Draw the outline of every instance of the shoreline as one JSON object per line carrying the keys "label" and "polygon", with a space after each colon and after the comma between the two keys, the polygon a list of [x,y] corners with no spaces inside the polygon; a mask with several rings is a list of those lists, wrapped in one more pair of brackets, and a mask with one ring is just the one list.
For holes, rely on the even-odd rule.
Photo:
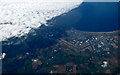
{"label": "shoreline", "polygon": [[108,33],[119,33],[120,31],[120,30],[109,31],[103,32],[96,32],[84,31],[78,30],[74,28],[71,28],[71,30],[75,30],[85,33],[101,33],[99,34]]}

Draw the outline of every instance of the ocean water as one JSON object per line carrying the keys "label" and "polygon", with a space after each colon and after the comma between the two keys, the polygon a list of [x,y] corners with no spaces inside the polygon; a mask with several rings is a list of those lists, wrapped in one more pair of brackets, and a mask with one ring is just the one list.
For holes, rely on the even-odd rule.
{"label": "ocean water", "polygon": [[118,13],[119,7],[118,5],[120,4],[117,2],[84,2],[80,5],[81,6],[77,8],[72,10],[72,11],[66,14],[56,18],[57,23],[56,21],[56,23],[63,25],[68,25],[75,28],[76,29],[83,31],[98,32],[104,32],[118,30],[119,28],[118,18],[119,12]]}
{"label": "ocean water", "polygon": [[[80,7],[74,9],[69,12],[56,17],[51,20],[50,20],[46,23],[50,25],[47,26],[43,25],[39,28],[34,31],[36,35],[34,36],[33,37],[33,33],[29,33],[27,36],[26,40],[22,41],[19,43],[14,45],[14,44],[9,45],[5,45],[4,43],[6,43],[10,41],[16,41],[23,40],[23,38],[14,38],[16,37],[11,38],[7,41],[3,42],[3,52],[5,52],[7,54],[5,58],[5,60],[3,60],[3,73],[10,72],[12,72],[13,69],[15,73],[15,69],[22,66],[16,65],[20,63],[18,62],[15,63],[17,64],[7,64],[4,62],[9,62],[11,58],[18,56],[16,55],[25,54],[27,52],[34,53],[36,49],[46,48],[55,44],[56,44],[56,39],[57,39],[61,38],[64,33],[65,36],[66,32],[65,31],[70,29],[73,28],[81,31],[98,32],[103,32],[114,31],[119,29],[118,16],[118,3],[116,2],[100,2],[102,3],[96,2],[85,2],[81,4]],[[50,35],[55,35],[53,36],[48,36]],[[23,63],[25,61],[24,59]],[[53,39],[48,39],[51,38]],[[15,62],[14,60],[13,63]],[[34,55],[35,57],[35,54]]]}

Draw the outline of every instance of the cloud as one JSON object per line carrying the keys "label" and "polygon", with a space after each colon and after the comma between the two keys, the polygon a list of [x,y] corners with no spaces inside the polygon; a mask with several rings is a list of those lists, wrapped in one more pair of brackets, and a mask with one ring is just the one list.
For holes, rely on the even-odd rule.
{"label": "cloud", "polygon": [[52,18],[60,15],[69,11],[70,11],[70,10],[75,8],[81,4],[82,0],[8,0],[10,1],[6,0],[0,0],[0,41],[5,40],[7,39],[15,36],[16,37],[20,37],[24,35],[28,34],[31,29],[35,29],[41,26],[41,24],[46,24],[47,20],[53,19]]}

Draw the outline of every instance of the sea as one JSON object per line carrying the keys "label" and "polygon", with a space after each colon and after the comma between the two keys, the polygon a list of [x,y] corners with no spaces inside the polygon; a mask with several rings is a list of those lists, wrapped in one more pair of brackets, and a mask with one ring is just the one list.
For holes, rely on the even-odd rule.
{"label": "sea", "polygon": [[[16,62],[16,66],[14,63],[14,65],[12,64],[16,61],[11,61],[12,58],[17,57],[17,55],[19,55],[27,52],[31,53],[35,51],[37,49],[46,48],[55,44],[56,44],[56,40],[64,36],[61,36],[66,34],[67,33],[64,31],[72,29],[71,28],[82,31],[93,32],[106,32],[119,30],[119,12],[118,10],[120,9],[119,7],[120,3],[118,2],[83,2],[80,6],[68,12],[54,18],[48,21],[47,22],[48,26],[43,25],[39,28],[36,29],[27,35],[20,38],[13,37],[7,40],[8,41],[3,41],[2,49],[3,50],[1,51],[6,53],[6,56],[4,60],[2,61],[3,65],[2,69],[3,73],[8,73],[12,71],[12,69],[14,73],[15,71],[19,67],[19,62]],[[9,43],[12,42],[12,44],[6,44]],[[8,62],[14,62],[12,63],[6,63]],[[48,36],[50,35],[55,35],[53,36]],[[49,39],[49,38],[53,38],[54,39]],[[25,61],[24,59],[23,62]]]}

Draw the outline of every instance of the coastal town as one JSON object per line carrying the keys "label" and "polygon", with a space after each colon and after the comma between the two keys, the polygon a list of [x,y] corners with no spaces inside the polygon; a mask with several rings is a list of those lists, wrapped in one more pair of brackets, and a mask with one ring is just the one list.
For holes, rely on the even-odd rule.
{"label": "coastal town", "polygon": [[[119,33],[118,32],[120,31],[106,32],[88,32],[72,29],[66,31],[66,35],[62,35],[65,36],[58,39],[56,39],[57,43],[51,46],[50,47],[37,49],[33,52],[27,52],[23,54],[17,55],[17,56],[12,58],[9,62],[5,62],[8,63],[12,63],[10,62],[14,61],[13,65],[18,64],[22,66],[22,69],[19,68],[17,71],[21,71],[25,70],[27,73],[27,69],[31,70],[31,72],[38,73],[114,73],[118,72],[118,68],[119,68],[118,64],[119,60],[118,61],[119,39],[118,41],[119,37],[118,38]],[[4,58],[3,61],[5,60]],[[28,73],[30,72],[29,70]],[[53,34],[52,36],[54,36]],[[25,66],[26,65],[28,66]]]}

